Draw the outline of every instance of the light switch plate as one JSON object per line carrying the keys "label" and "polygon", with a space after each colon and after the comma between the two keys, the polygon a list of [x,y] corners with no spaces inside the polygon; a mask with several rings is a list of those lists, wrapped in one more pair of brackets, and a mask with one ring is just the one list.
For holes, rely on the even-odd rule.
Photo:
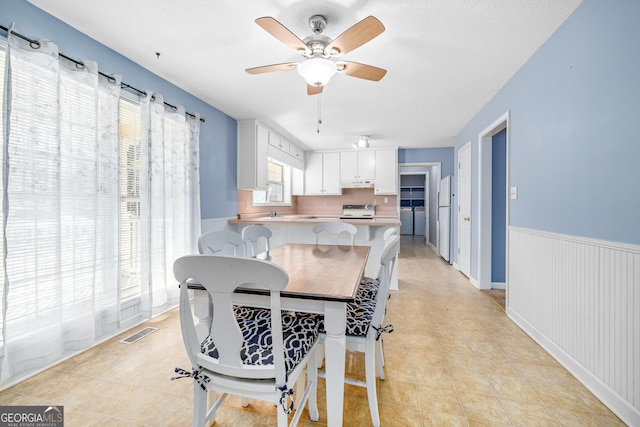
{"label": "light switch plate", "polygon": [[516,200],[518,197],[518,191],[517,186],[512,186],[510,189],[510,197],[512,200]]}

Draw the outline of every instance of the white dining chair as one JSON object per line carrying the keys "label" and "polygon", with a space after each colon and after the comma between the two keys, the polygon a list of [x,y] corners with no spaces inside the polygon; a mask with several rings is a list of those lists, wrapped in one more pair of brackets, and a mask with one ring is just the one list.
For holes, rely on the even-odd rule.
{"label": "white dining chair", "polygon": [[201,254],[227,255],[242,256],[244,253],[244,248],[242,236],[234,231],[224,230],[218,230],[204,233],[198,238],[198,249]]}
{"label": "white dining chair", "polygon": [[[380,427],[376,382],[376,369],[380,380],[385,380],[382,341],[384,333],[389,333],[393,331],[393,325],[383,325],[389,293],[390,280],[397,261],[400,245],[400,237],[396,235],[391,237],[381,256],[381,269],[380,284],[375,299],[357,298],[353,303],[347,303],[346,349],[352,351],[365,353],[365,381],[345,377],[345,383],[366,388],[369,403],[372,425],[376,427]],[[325,335],[321,333],[321,346]]]}
{"label": "white dining chair", "polygon": [[383,241],[385,241],[386,242],[390,237],[395,235],[399,235],[399,228],[397,227],[391,227],[387,229],[386,229],[384,233],[383,234]]}
{"label": "white dining chair", "polygon": [[[176,372],[182,377],[194,378],[194,398],[193,427],[202,427],[213,423],[217,411],[228,394],[271,402],[277,405],[278,427],[288,426],[288,415],[293,409],[294,385],[306,368],[307,374],[306,388],[297,388],[296,397],[298,405],[290,425],[295,426],[300,418],[302,410],[307,403],[311,420],[317,421],[319,416],[316,397],[317,385],[317,367],[316,350],[318,339],[318,315],[281,311],[280,291],[286,287],[289,278],[285,270],[270,262],[250,258],[204,255],[185,255],[174,262],[174,275],[180,283],[180,317],[183,340],[192,366],[191,372],[176,367]],[[249,283],[260,285],[270,292],[270,305],[263,316],[246,318],[238,317],[234,314],[232,303],[233,294],[237,287]],[[203,286],[210,296],[214,315],[209,334],[202,342],[197,338],[188,291],[188,283],[197,283]],[[208,391],[221,393],[209,409],[207,401]]]}
{"label": "white dining chair", "polygon": [[266,253],[267,258],[269,257],[270,245],[270,240],[272,236],[272,232],[268,227],[260,225],[251,225],[242,229],[241,235],[246,247],[246,254],[251,257],[255,257],[260,253]]}
{"label": "white dining chair", "polygon": [[[380,277],[382,270],[382,266],[381,264],[378,272],[376,277],[371,277],[363,276],[361,280],[360,284],[358,288],[358,295],[361,297],[365,297],[371,299],[375,298],[379,285],[380,281]],[[384,247],[386,247],[390,241],[393,236],[399,236],[399,231],[398,227],[390,227],[383,232],[383,237]]]}
{"label": "white dining chair", "polygon": [[350,239],[350,244],[352,247],[355,243],[355,236],[357,232],[357,227],[353,224],[342,222],[326,222],[317,224],[312,228],[312,232],[315,234],[315,244],[319,244],[321,242],[327,242],[330,244],[340,244],[341,235],[344,233],[348,234]]}

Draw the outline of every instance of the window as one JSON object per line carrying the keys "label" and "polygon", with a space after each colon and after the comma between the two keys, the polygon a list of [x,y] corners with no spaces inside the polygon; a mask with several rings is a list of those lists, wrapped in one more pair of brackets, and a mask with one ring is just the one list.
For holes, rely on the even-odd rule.
{"label": "window", "polygon": [[267,191],[253,190],[253,205],[276,206],[291,206],[291,167],[282,163],[277,162],[269,159],[267,171]]}
{"label": "window", "polygon": [[120,197],[121,201],[120,210],[121,223],[120,236],[120,300],[123,302],[140,296],[141,292],[140,209],[139,181],[140,177],[140,109],[139,102],[124,94],[120,101]]}

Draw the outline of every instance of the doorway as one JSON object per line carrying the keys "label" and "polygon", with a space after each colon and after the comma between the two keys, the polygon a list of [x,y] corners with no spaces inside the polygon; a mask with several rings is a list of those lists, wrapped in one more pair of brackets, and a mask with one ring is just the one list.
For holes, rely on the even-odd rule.
{"label": "doorway", "polygon": [[[509,190],[509,112],[507,112],[482,131],[479,135],[479,152],[478,215],[477,286],[481,289],[506,289],[508,281],[508,256]],[[503,138],[503,148],[495,149],[498,145],[501,138]],[[492,273],[500,270],[504,271],[502,275]],[[498,136],[494,145],[494,136]],[[503,154],[495,155],[502,150]],[[502,163],[494,165],[494,161]],[[504,174],[504,178],[499,177]]]}
{"label": "doorway", "polygon": [[[420,175],[424,176],[425,186],[424,212],[425,218],[425,235],[423,240],[425,244],[429,246],[437,253],[438,249],[437,234],[437,200],[438,186],[440,182],[441,170],[441,162],[421,162],[419,163],[403,163],[399,164],[399,171],[398,182],[402,184],[402,177],[405,175]],[[398,197],[398,208],[399,216],[401,216],[402,187],[400,185],[400,197]]]}
{"label": "doorway", "polygon": [[429,241],[429,234],[428,219],[426,209],[429,198],[429,190],[428,186],[429,180],[429,172],[416,174],[401,174],[400,181],[400,216],[402,224],[401,229],[401,234],[405,235],[424,236],[425,243]]}

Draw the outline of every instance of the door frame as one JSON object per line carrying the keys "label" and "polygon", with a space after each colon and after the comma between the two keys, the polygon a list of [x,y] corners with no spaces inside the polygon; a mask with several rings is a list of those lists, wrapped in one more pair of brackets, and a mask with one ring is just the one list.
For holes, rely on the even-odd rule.
{"label": "door frame", "polygon": [[[425,180],[428,176],[429,180],[435,179],[438,186],[441,178],[441,162],[418,162],[414,163],[402,163],[398,165],[398,186],[399,188],[397,201],[398,205],[398,217],[400,210],[400,189],[401,175],[414,175],[425,174]],[[425,189],[426,226],[425,233],[425,243],[433,248],[430,242],[430,235],[432,231],[429,225],[430,219],[430,205],[429,200],[431,192],[429,186],[430,182],[426,182]],[[436,241],[436,247],[433,249],[437,252],[439,241]],[[432,176],[430,168],[434,168],[434,176]]]}
{"label": "door frame", "polygon": [[[509,125],[510,111],[507,111],[479,133],[478,140],[479,153],[478,158],[478,222],[477,274],[476,286],[480,289],[492,289],[491,272],[492,196],[492,137],[506,128],[506,174],[507,188],[511,186],[510,179],[510,129]],[[506,214],[505,271],[505,287],[508,287],[509,246],[508,229],[510,222],[509,212],[510,208],[509,192],[505,190],[505,197],[507,197]]]}
{"label": "door frame", "polygon": [[461,234],[461,225],[462,219],[460,213],[461,194],[460,191],[460,152],[463,150],[469,150],[469,169],[468,173],[469,179],[469,212],[473,213],[472,197],[473,175],[473,158],[472,145],[471,141],[469,141],[457,150],[458,173],[456,175],[456,192],[458,196],[456,206],[454,210],[456,218],[457,249],[454,251],[455,259],[454,266],[471,280],[471,270],[472,238],[472,222],[469,228],[469,246],[469,254],[468,258],[469,262],[469,269],[465,272],[461,267],[460,260]]}

